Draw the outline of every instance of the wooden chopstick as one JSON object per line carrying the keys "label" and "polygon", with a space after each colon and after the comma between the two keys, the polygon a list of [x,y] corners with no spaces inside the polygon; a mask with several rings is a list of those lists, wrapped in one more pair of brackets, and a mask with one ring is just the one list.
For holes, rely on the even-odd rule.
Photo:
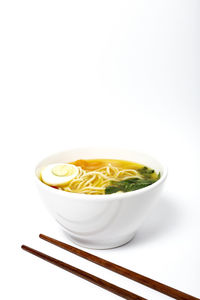
{"label": "wooden chopstick", "polygon": [[108,291],[113,293],[125,299],[130,300],[148,300],[135,294],[129,291],[119,287],[113,284],[95,276],[80,269],[74,267],[62,261],[56,259],[43,253],[22,244],[21,248],[26,251],[42,259],[59,267],[67,271],[84,279],[94,284],[107,290]]}
{"label": "wooden chopstick", "polygon": [[147,277],[130,270],[118,265],[99,257],[82,250],[52,238],[42,234],[40,234],[39,237],[44,240],[64,249],[70,252],[90,261],[103,267],[108,269],[125,277],[135,281],[155,290],[166,295],[178,300],[200,300],[200,299],[173,288],[164,284]]}

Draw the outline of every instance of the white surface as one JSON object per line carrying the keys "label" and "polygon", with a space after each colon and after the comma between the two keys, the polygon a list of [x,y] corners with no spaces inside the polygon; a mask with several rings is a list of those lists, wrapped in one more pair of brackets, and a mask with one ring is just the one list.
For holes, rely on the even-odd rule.
{"label": "white surface", "polygon": [[189,0],[147,1],[142,0],[134,1],[42,1],[6,1],[0,3],[0,48],[1,148],[1,266],[0,271],[2,275],[0,295],[2,299],[87,299],[117,299],[117,297],[70,274],[24,252],[19,247],[23,243],[59,258],[150,299],[168,299],[166,297],[76,257],[40,240],[38,234],[43,233],[67,242],[63,233],[46,211],[39,198],[33,182],[34,165],[48,153],[72,147],[98,144],[102,141],[108,144],[118,144],[142,149],[163,157],[168,164],[169,174],[165,192],[157,208],[140,230],[134,240],[125,246],[111,250],[91,252],[184,291],[200,297],[200,245],[199,241],[200,231],[199,152],[200,148],[199,137],[199,81],[200,75],[199,44],[200,28],[199,19],[200,1]]}

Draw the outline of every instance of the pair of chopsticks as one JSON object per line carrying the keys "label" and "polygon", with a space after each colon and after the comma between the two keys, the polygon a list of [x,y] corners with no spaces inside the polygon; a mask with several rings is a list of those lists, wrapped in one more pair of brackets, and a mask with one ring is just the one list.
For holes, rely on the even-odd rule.
{"label": "pair of chopsticks", "polygon": [[[130,270],[87,252],[52,238],[42,234],[40,234],[39,237],[44,240],[51,243],[72,253],[90,261],[101,266],[121,275],[144,285],[166,295],[178,300],[200,300],[200,299],[192,296],[166,285],[147,277]],[[132,300],[148,300],[144,298],[104,280],[84,271],[74,267],[62,261],[56,259],[43,253],[22,244],[22,249],[40,258],[61,268],[88,281],[105,289],[125,299]]]}

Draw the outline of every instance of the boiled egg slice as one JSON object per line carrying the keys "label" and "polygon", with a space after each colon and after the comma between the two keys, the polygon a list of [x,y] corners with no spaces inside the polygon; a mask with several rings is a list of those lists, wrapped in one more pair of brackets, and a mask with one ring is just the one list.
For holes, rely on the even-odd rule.
{"label": "boiled egg slice", "polygon": [[54,164],[51,164],[45,167],[41,170],[41,178],[43,182],[49,185],[54,186],[61,186],[65,184],[71,180],[78,175],[78,168],[71,164],[58,163]]}

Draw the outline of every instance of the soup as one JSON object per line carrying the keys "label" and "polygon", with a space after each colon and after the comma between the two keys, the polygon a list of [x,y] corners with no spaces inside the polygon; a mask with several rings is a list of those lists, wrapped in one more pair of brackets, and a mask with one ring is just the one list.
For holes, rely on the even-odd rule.
{"label": "soup", "polygon": [[85,160],[81,159],[73,162],[52,164],[41,169],[40,176],[40,180],[44,183],[50,186],[67,192],[87,194],[91,194],[93,195],[97,194],[101,195],[105,194],[120,193],[128,192],[140,189],[150,185],[157,181],[160,177],[160,173],[158,174],[152,169],[146,166],[134,162],[114,159],[91,159]]}

